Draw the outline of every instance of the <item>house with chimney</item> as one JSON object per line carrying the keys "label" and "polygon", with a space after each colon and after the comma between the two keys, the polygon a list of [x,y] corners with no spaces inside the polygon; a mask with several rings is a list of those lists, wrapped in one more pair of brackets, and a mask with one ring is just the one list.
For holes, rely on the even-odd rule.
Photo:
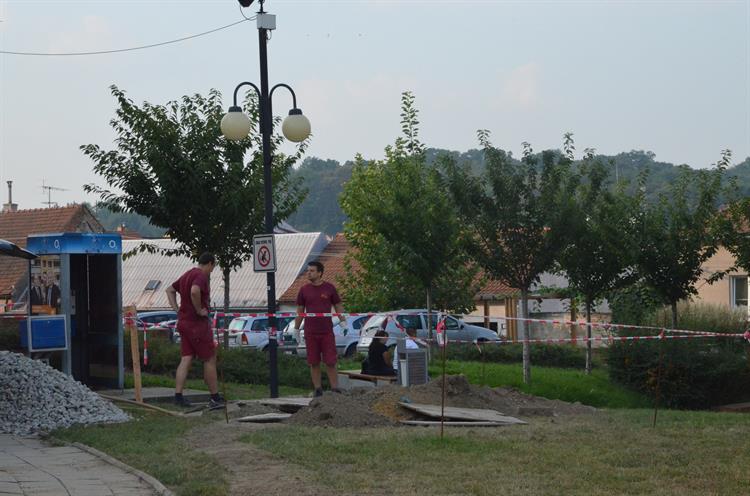
{"label": "house with chimney", "polygon": [[[4,204],[0,216],[0,239],[5,239],[25,249],[27,236],[34,234],[62,232],[105,232],[104,228],[88,207],[82,204],[74,204],[63,207],[59,207],[32,209],[19,209],[17,204],[12,202],[12,182],[8,180],[8,202]],[[14,303],[26,302],[27,298],[28,284],[27,275],[28,263],[24,260],[8,257],[0,257],[0,312],[10,309]]]}

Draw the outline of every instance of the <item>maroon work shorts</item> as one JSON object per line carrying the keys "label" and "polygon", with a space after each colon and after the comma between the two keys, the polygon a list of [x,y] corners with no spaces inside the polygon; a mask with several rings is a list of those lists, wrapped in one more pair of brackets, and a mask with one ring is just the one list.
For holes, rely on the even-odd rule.
{"label": "maroon work shorts", "polygon": [[307,363],[314,366],[320,364],[322,355],[322,362],[331,367],[336,366],[337,358],[335,340],[335,335],[331,332],[316,334],[305,334],[304,338],[306,343]]}
{"label": "maroon work shorts", "polygon": [[181,340],[181,356],[192,356],[204,361],[211,359],[215,352],[215,344],[213,334],[207,320],[203,321],[187,323],[183,326],[178,328]]}

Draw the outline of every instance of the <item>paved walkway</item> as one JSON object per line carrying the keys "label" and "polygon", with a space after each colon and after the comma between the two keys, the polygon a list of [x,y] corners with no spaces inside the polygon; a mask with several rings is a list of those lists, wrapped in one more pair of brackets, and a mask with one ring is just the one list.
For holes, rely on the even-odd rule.
{"label": "paved walkway", "polygon": [[0,495],[79,496],[128,496],[155,495],[153,488],[140,480],[135,476],[75,447],[52,447],[37,439],[23,438],[0,433]]}

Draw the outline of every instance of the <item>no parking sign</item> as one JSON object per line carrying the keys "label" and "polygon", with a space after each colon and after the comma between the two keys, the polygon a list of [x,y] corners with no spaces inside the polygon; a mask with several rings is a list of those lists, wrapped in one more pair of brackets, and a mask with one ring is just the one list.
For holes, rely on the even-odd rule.
{"label": "no parking sign", "polygon": [[262,235],[257,235],[253,237],[253,250],[254,272],[276,272],[276,264],[275,243],[273,234],[264,234]]}

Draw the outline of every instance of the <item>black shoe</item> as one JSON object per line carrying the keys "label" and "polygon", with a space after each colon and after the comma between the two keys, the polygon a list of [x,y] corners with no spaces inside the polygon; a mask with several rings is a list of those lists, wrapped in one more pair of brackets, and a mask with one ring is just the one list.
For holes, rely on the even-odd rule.
{"label": "black shoe", "polygon": [[321,397],[323,396],[323,392],[322,388],[318,388],[317,390],[316,388],[313,394],[314,397]]}
{"label": "black shoe", "polygon": [[215,409],[224,408],[224,407],[226,403],[223,397],[219,396],[218,395],[218,399],[211,398],[208,403],[208,408],[212,410]]}
{"label": "black shoe", "polygon": [[186,408],[193,407],[192,403],[181,395],[179,396],[175,396],[174,400],[174,404],[181,407]]}

